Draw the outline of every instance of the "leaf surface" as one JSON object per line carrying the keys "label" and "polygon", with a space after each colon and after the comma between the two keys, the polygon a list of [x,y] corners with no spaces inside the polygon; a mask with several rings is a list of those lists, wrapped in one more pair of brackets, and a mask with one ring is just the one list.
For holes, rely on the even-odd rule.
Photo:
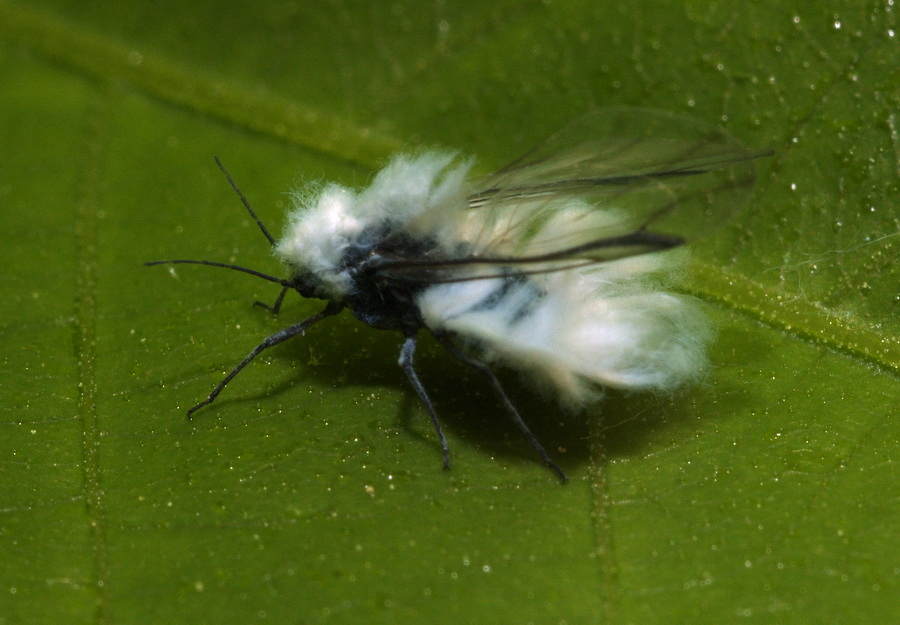
{"label": "leaf surface", "polygon": [[[595,2],[391,3],[77,3],[0,1],[3,244],[0,454],[0,623],[283,623],[876,623],[897,618],[897,420],[900,155],[896,26],[890,3],[841,2],[824,7],[664,2],[624,9]],[[642,106],[683,113],[722,127],[750,147],[777,151],[761,165],[753,203],[732,225],[699,244],[683,289],[704,299],[719,330],[707,381],[672,397],[612,394],[588,415],[565,415],[525,390],[512,391],[526,418],[573,479],[561,487],[507,422],[480,381],[427,342],[418,361],[449,433],[454,469],[444,474],[432,429],[395,364],[400,337],[362,327],[346,316],[325,322],[246,369],[217,402],[188,421],[182,416],[261,338],[318,310],[319,302],[290,300],[278,318],[250,304],[275,299],[273,288],[246,276],[204,267],[144,268],[145,261],[179,256],[232,262],[275,273],[280,269],[211,158],[218,154],[273,233],[280,230],[292,191],[311,179],[362,185],[394,150],[440,145],[477,155],[485,171],[501,166],[577,116],[599,106]]]}

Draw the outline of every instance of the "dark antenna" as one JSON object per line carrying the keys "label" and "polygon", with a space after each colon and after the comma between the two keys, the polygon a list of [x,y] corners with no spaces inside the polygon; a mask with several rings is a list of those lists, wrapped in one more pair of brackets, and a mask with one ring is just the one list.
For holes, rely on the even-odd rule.
{"label": "dark antenna", "polygon": [[[205,260],[179,259],[155,261],[143,263],[147,266],[167,264],[194,264],[226,268],[246,273],[280,285],[284,288],[274,308],[257,302],[264,307],[277,312],[286,291],[291,285],[288,280],[272,276],[252,269],[237,265]],[[275,241],[271,234],[252,208],[249,202],[234,181],[217,156],[214,156],[214,160],[223,173],[230,184],[271,245],[275,246]]]}
{"label": "dark antenna", "polygon": [[219,267],[240,271],[283,286],[287,287],[291,286],[287,280],[279,278],[248,268],[236,265],[204,260],[180,259],[175,259],[171,260],[165,260],[145,262],[144,266],[150,266],[166,264],[194,264]]}
{"label": "dark antenna", "polygon": [[246,198],[234,181],[217,156],[214,156],[214,160],[218,166],[225,175],[228,181],[241,200],[244,205],[257,224],[264,235],[273,246],[277,243],[269,232],[264,224],[254,211]]}

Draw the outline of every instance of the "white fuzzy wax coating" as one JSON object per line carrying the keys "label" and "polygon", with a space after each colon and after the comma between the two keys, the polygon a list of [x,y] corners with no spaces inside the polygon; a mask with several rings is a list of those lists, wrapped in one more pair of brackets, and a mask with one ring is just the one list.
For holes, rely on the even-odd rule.
{"label": "white fuzzy wax coating", "polygon": [[[507,283],[500,277],[425,285],[414,298],[425,326],[432,331],[450,332],[487,361],[498,361],[534,375],[556,390],[564,403],[579,405],[596,395],[598,387],[668,390],[698,375],[705,362],[704,350],[711,333],[696,303],[687,298],[662,291],[657,285],[685,255],[680,252],[637,255],[584,268],[527,275],[511,264]],[[573,240],[587,232],[628,232],[627,217],[574,199],[563,199],[531,228],[526,238],[506,234],[520,231],[535,210],[547,210],[547,201],[525,200],[502,211],[468,206],[468,162],[457,162],[453,154],[430,151],[419,156],[397,156],[376,176],[369,187],[358,192],[336,185],[325,186],[313,196],[299,194],[289,226],[275,251],[293,271],[313,274],[331,299],[341,301],[356,288],[352,274],[340,265],[349,247],[362,245],[364,233],[376,231],[403,232],[413,240],[432,241],[445,258],[464,252],[474,256],[525,256],[545,253],[560,241]]]}

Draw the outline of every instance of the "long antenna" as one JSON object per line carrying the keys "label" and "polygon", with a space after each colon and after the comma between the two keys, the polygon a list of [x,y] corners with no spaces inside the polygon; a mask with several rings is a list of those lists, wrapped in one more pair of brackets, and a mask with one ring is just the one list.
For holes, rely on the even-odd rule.
{"label": "long antenna", "polygon": [[279,278],[245,267],[236,265],[204,260],[177,259],[165,260],[145,262],[144,266],[150,266],[166,264],[194,264],[218,267],[230,269],[246,273],[274,283],[280,284],[285,287],[290,287],[291,285],[288,280]]}
{"label": "long antenna", "polygon": [[253,217],[264,235],[273,246],[277,243],[269,232],[264,224],[254,211],[246,198],[234,181],[217,156],[213,157],[218,166],[225,175],[228,181],[234,190],[238,195],[251,216]]}

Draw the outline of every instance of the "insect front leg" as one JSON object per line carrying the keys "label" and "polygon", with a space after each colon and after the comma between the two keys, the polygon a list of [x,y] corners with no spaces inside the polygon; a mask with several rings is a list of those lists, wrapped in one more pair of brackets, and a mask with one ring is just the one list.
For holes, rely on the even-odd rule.
{"label": "insect front leg", "polygon": [[[187,412],[189,419],[196,410],[213,402],[220,393],[235,376],[257,356],[264,350],[305,332],[305,330],[324,318],[334,315],[342,310],[343,306],[330,301],[324,310],[298,323],[288,327],[268,337],[251,351],[213,390],[208,397],[191,408]],[[280,304],[281,297],[276,304]]]}
{"label": "insect front leg", "polygon": [[258,300],[254,302],[254,305],[265,309],[277,315],[280,311],[281,306],[284,299],[290,287],[283,287],[280,293],[276,299],[273,305],[269,305],[262,302]]}
{"label": "insect front leg", "polygon": [[401,349],[399,364],[400,364],[430,416],[441,446],[443,457],[443,465],[445,469],[449,469],[449,448],[440,423],[435,410],[431,401],[413,368],[413,357],[416,346],[416,338],[415,333],[408,335]]}

